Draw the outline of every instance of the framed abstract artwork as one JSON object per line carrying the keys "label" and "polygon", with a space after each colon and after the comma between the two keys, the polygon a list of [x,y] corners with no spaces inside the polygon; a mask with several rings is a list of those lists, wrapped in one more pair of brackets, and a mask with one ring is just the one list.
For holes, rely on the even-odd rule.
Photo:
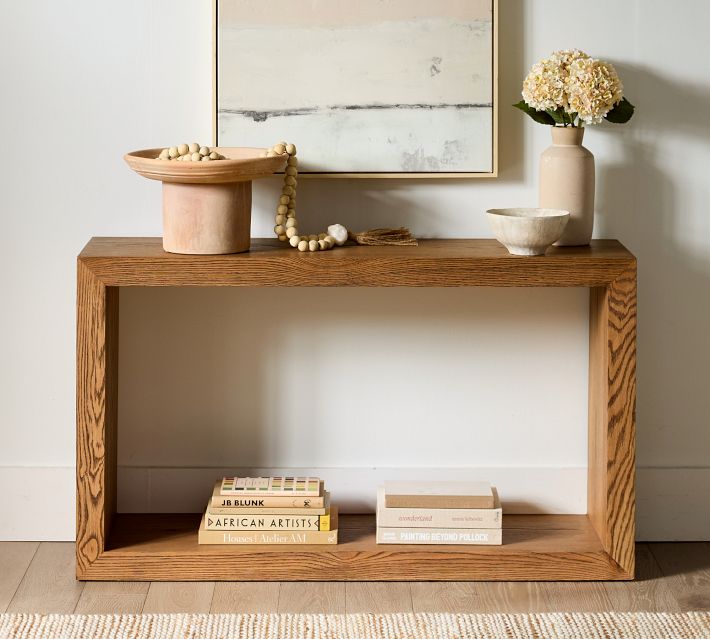
{"label": "framed abstract artwork", "polygon": [[238,0],[215,0],[214,142],[221,146],[269,146],[283,139],[296,144],[299,150],[299,175],[330,177],[495,177],[497,168],[497,0]]}

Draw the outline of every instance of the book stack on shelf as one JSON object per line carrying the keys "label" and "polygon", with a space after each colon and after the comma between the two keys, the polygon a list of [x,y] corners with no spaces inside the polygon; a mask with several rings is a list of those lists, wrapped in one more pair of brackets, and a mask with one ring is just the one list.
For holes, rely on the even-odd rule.
{"label": "book stack on shelf", "polygon": [[448,482],[387,481],[378,489],[377,512],[377,544],[437,544],[502,545],[502,510],[496,489],[485,482]]}
{"label": "book stack on shelf", "polygon": [[216,483],[198,532],[198,544],[264,544],[271,545],[294,544],[337,544],[338,534],[337,508],[330,505],[330,497],[322,481],[314,477],[226,477]]}

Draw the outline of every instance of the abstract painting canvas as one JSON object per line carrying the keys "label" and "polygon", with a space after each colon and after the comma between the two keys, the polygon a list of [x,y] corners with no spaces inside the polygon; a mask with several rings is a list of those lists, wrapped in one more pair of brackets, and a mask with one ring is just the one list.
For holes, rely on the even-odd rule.
{"label": "abstract painting canvas", "polygon": [[301,173],[340,175],[460,176],[495,175],[495,0],[216,0],[216,142],[223,146],[268,146],[285,139],[298,145]]}

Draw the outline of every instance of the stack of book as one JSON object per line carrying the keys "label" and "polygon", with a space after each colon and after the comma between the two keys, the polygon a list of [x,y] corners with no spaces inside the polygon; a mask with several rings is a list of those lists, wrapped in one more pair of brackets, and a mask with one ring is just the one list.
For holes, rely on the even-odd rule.
{"label": "stack of book", "polygon": [[484,482],[436,482],[390,481],[378,489],[377,514],[377,532],[376,539],[378,544],[439,544],[502,545],[502,510],[496,489]]}
{"label": "stack of book", "polygon": [[198,544],[337,544],[338,534],[337,507],[331,506],[329,493],[325,490],[323,482],[314,477],[226,477],[216,483],[198,532]]}

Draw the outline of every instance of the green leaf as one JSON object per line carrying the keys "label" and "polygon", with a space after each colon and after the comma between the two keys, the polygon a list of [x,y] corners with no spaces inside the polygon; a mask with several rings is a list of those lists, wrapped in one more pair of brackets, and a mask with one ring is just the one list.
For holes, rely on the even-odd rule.
{"label": "green leaf", "polygon": [[555,123],[558,124],[566,125],[570,124],[569,119],[566,115],[564,109],[560,107],[556,110],[547,110],[546,113],[548,113]]}
{"label": "green leaf", "polygon": [[529,106],[525,101],[521,100],[520,102],[512,105],[528,115],[536,122],[547,125],[554,125],[555,121],[546,111],[538,111]]}
{"label": "green leaf", "polygon": [[607,121],[614,123],[625,123],[629,121],[634,113],[635,108],[625,97],[619,102],[609,111],[605,117]]}

